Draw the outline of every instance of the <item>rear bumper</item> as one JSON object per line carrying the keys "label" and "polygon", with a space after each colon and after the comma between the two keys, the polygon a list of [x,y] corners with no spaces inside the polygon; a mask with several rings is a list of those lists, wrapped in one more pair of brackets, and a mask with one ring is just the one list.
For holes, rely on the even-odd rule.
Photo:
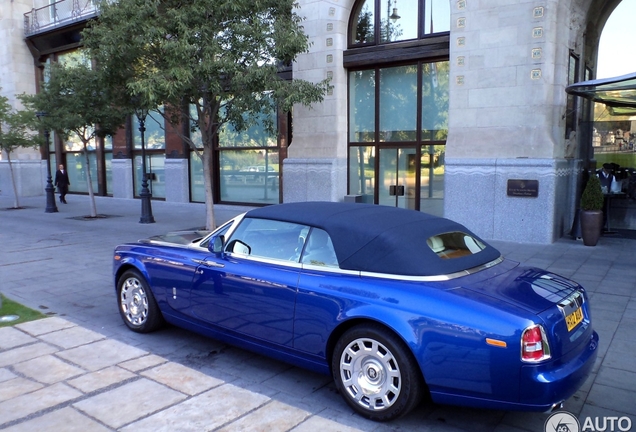
{"label": "rear bumper", "polygon": [[593,331],[587,343],[579,350],[575,354],[571,354],[562,359],[552,361],[538,365],[526,365],[522,367],[520,384],[520,404],[534,407],[538,410],[547,411],[551,409],[553,405],[564,401],[569,398],[581,387],[592,370],[598,353],[598,344],[599,338],[597,333]]}

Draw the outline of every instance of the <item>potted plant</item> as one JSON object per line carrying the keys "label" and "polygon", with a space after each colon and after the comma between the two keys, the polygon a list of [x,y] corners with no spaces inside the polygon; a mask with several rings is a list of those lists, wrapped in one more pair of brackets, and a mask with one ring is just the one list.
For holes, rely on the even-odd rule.
{"label": "potted plant", "polygon": [[589,246],[595,246],[601,234],[604,221],[603,214],[604,197],[602,192],[599,178],[595,175],[591,175],[587,182],[580,201],[580,213],[581,233],[584,245]]}

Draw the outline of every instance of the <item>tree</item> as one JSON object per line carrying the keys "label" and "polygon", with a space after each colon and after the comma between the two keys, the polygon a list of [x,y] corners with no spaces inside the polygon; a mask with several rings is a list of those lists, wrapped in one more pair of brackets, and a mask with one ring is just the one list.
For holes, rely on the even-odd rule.
{"label": "tree", "polygon": [[33,111],[25,110],[13,110],[6,97],[0,95],[0,148],[6,152],[14,195],[14,208],[21,208],[15,179],[11,157],[11,153],[20,147],[39,147],[42,143],[39,136],[34,130],[38,128],[35,126],[36,118]]}
{"label": "tree", "polygon": [[[101,0],[100,17],[83,32],[84,43],[111,85],[124,87],[145,108],[165,107],[162,113],[173,127],[202,159],[206,197],[207,226],[210,230],[215,226],[212,190],[213,140],[220,128],[228,122],[237,131],[243,131],[258,121],[260,115],[266,114],[266,128],[273,130],[275,109],[290,110],[294,104],[310,105],[321,101],[329,86],[327,80],[316,84],[301,80],[285,81],[277,75],[283,65],[290,65],[297,55],[308,50],[308,39],[301,26],[302,19],[296,13],[294,0],[121,0],[114,2]],[[203,148],[202,155],[187,134],[181,134],[183,124],[190,124],[194,131],[200,131]]]}
{"label": "tree", "polygon": [[86,168],[88,191],[90,199],[90,216],[94,218],[97,214],[90,168],[88,146],[91,141],[98,137],[112,136],[124,122],[127,111],[127,105],[122,105],[118,94],[113,87],[105,85],[102,75],[93,70],[90,65],[81,62],[77,62],[64,65],[54,63],[51,67],[48,80],[43,82],[39,94],[23,96],[24,103],[35,111],[47,113],[42,118],[43,127],[54,131],[66,141],[73,134],[82,142]]}

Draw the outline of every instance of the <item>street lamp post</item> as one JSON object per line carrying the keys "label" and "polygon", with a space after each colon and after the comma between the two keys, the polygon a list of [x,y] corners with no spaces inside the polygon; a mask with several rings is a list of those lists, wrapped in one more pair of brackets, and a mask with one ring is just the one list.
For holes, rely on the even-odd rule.
{"label": "street lamp post", "polygon": [[[52,175],[50,163],[50,133],[49,129],[45,127],[44,129],[46,152],[47,176],[47,183],[45,188],[46,196],[46,204],[45,213],[51,213],[58,212],[58,208],[56,207],[54,191],[55,191],[52,180]],[[48,114],[44,112],[39,112],[35,114],[40,120]]]}
{"label": "street lamp post", "polygon": [[139,123],[139,128],[141,141],[142,155],[142,186],[140,196],[142,205],[140,223],[156,223],[152,214],[151,199],[152,195],[148,188],[148,179],[146,167],[145,138],[144,134],[146,129],[145,126],[145,120],[148,113],[148,110],[144,108],[138,108],[134,110]]}

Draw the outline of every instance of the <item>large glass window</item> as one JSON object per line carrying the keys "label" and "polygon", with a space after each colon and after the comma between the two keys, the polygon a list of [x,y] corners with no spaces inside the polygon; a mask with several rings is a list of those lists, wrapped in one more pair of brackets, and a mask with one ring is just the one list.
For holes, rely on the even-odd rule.
{"label": "large glass window", "polygon": [[274,204],[279,202],[279,176],[280,170],[279,154],[277,142],[277,132],[267,127],[268,123],[275,123],[275,118],[268,118],[264,112],[256,116],[256,122],[248,128],[239,132],[230,124],[223,125],[219,133],[220,200],[227,202]]}
{"label": "large glass window", "polygon": [[349,193],[355,195],[360,195],[363,202],[368,203],[373,203],[375,194],[375,180],[376,176],[375,163],[375,146],[351,146],[349,149]]}
{"label": "large glass window", "polygon": [[[148,181],[148,187],[150,192],[154,198],[165,198],[165,155],[163,153],[146,154],[146,169]],[[134,180],[135,196],[138,196],[141,191],[143,178],[143,171],[142,158],[140,154],[137,154],[134,158]]]}
{"label": "large glass window", "polygon": [[355,142],[371,142],[375,140],[375,70],[367,70],[365,71],[356,71],[350,73],[349,93],[350,101],[350,121],[349,125],[350,133],[350,141]]}
{"label": "large glass window", "polygon": [[[576,130],[576,96],[568,94],[567,97],[565,136],[566,139],[570,138],[570,133]],[[575,55],[571,53],[569,57],[568,70],[568,85],[579,81],[579,75],[578,71],[579,67],[579,58]]]}
{"label": "large glass window", "polygon": [[277,150],[262,150],[226,150],[220,152],[220,171],[221,181],[220,188],[222,201],[233,202],[273,204],[279,202],[279,159]]}
{"label": "large glass window", "polygon": [[351,45],[364,45],[396,42],[421,38],[431,35],[450,31],[450,0],[365,0],[357,3],[352,15],[349,40]]}
{"label": "large glass window", "polygon": [[72,192],[88,193],[88,173],[89,169],[94,194],[98,192],[98,182],[96,156],[95,152],[89,152],[89,167],[86,166],[86,159],[83,152],[71,152],[66,155],[67,166],[66,166],[70,182],[69,191]]}
{"label": "large glass window", "polygon": [[379,103],[380,111],[379,115],[380,125],[380,141],[416,141],[417,103],[417,65],[404,66],[380,69],[380,98]]}
{"label": "large glass window", "polygon": [[194,202],[205,202],[205,188],[203,170],[203,163],[198,153],[191,151],[190,154],[190,199]]}
{"label": "large glass window", "polygon": [[422,140],[429,141],[435,141],[446,140],[448,133],[449,80],[449,62],[435,62],[422,64],[422,78],[421,105],[422,109],[421,122]]}
{"label": "large glass window", "polygon": [[[153,150],[158,149],[165,149],[165,141],[164,120],[162,116],[156,112],[150,112],[145,119],[145,129],[144,136],[145,148]],[[135,150],[141,150],[141,133],[139,130],[138,124],[133,125],[133,138]]]}
{"label": "large glass window", "polygon": [[[416,209],[443,216],[444,166],[445,142],[448,134],[449,79],[449,65],[448,61],[422,62],[406,65],[378,67],[366,70],[349,72],[349,195],[358,195],[361,201]],[[379,88],[374,87],[377,81]]]}

